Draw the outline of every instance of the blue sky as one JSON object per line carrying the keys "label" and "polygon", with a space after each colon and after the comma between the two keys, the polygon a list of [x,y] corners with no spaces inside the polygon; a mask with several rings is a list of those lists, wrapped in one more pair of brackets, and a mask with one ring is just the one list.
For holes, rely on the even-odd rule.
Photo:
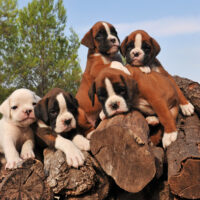
{"label": "blue sky", "polygon": [[[179,0],[170,0],[166,1],[156,0],[126,0],[122,1],[110,0],[103,0],[99,1],[91,0],[63,0],[65,8],[67,9],[67,28],[72,27],[80,37],[80,40],[95,22],[100,21],[106,21],[114,25],[117,30],[121,41],[134,30],[141,29],[145,30],[153,37],[157,40],[161,47],[161,51],[158,56],[158,58],[166,70],[173,75],[178,75],[200,82],[200,64],[199,60],[200,56],[200,0],[194,0],[187,1]],[[86,64],[87,52],[87,48],[81,45],[79,52],[79,57],[82,70],[84,71]],[[27,5],[30,0],[18,0],[20,8]]]}

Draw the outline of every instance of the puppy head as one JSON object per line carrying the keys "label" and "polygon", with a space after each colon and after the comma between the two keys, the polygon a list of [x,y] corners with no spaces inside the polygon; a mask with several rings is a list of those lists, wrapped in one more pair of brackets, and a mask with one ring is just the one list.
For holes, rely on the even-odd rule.
{"label": "puppy head", "polygon": [[89,91],[89,96],[94,106],[94,95],[97,94],[98,99],[102,106],[104,114],[108,117],[121,113],[127,112],[131,110],[137,103],[138,92],[137,83],[132,79],[130,75],[125,74],[123,71],[116,69],[111,68],[107,68],[101,72],[95,80],[92,86]]}
{"label": "puppy head", "polygon": [[149,36],[145,31],[141,30],[139,30],[132,32],[130,35],[125,38],[121,45],[121,51],[122,55],[126,58],[127,63],[133,66],[149,65],[155,58],[159,52],[160,51],[160,47],[156,40]]}
{"label": "puppy head", "polygon": [[22,127],[26,127],[28,126],[35,121],[34,107],[36,104],[40,99],[35,93],[27,89],[21,88],[23,89],[18,89],[13,92],[0,106],[0,111],[3,115],[6,118],[10,120],[15,124]]}
{"label": "puppy head", "polygon": [[43,121],[46,125],[51,127],[56,133],[68,132],[72,129],[76,128],[76,124],[78,112],[78,103],[76,99],[69,93],[68,93],[63,90],[58,88],[53,89],[47,93],[43,99],[39,101],[35,108],[35,114],[37,119]]}
{"label": "puppy head", "polygon": [[117,33],[114,27],[110,24],[106,22],[97,22],[85,35],[81,41],[81,43],[90,49],[96,50],[96,52],[99,52],[105,55],[112,55],[116,53],[119,49],[120,41],[118,37]]}

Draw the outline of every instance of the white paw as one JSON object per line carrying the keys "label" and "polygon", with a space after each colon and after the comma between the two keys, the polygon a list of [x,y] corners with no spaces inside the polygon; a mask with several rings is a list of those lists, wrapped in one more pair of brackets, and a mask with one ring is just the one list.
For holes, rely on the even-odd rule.
{"label": "white paw", "polygon": [[142,66],[144,67],[139,67],[142,72],[145,73],[150,73],[151,71],[150,67],[148,66]]}
{"label": "white paw", "polygon": [[14,169],[21,166],[23,162],[23,161],[20,157],[16,157],[14,158],[9,158],[5,166],[5,169]]}
{"label": "white paw", "polygon": [[93,131],[89,132],[86,137],[88,138],[86,139],[89,139],[90,141],[91,137],[95,131],[94,129]]}
{"label": "white paw", "polygon": [[166,148],[167,147],[173,142],[177,139],[177,134],[179,133],[175,132],[171,132],[173,133],[164,133],[162,140],[163,147]]}
{"label": "white paw", "polygon": [[105,115],[103,111],[104,110],[102,110],[99,115],[100,119],[103,120],[107,117]]}
{"label": "white paw", "polygon": [[194,112],[194,107],[189,101],[189,103],[184,105],[180,105],[181,110],[184,115],[187,116],[191,116]]}
{"label": "white paw", "polygon": [[80,149],[82,150],[89,151],[90,149],[90,141],[86,138],[81,135],[77,135],[72,139],[74,140],[72,140],[75,145]]}
{"label": "white paw", "polygon": [[25,142],[22,146],[20,157],[24,159],[33,158],[35,158],[35,155],[33,151],[33,142],[30,140],[29,140],[25,141]]}
{"label": "white paw", "polygon": [[154,116],[150,116],[146,117],[146,119],[147,123],[154,126],[158,124],[159,124],[159,121],[158,117]]}

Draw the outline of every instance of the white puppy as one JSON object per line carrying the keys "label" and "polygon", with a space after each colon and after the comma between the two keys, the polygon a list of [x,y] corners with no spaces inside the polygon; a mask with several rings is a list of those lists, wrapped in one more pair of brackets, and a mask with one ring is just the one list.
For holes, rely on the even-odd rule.
{"label": "white puppy", "polygon": [[[35,93],[27,89],[21,88],[23,89],[18,89],[13,92],[0,106],[0,113],[4,114],[0,122],[0,152],[5,154],[6,162],[6,168],[16,168],[21,163],[22,159],[26,159],[31,157],[35,157],[33,150],[34,146],[34,138],[32,129],[29,127],[35,120],[34,110],[34,106],[40,99]],[[22,150],[19,156],[18,151]]]}

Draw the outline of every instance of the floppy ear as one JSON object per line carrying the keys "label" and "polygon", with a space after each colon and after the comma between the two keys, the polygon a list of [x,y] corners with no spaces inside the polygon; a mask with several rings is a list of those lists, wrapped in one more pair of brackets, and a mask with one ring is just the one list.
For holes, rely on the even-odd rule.
{"label": "floppy ear", "polygon": [[0,106],[0,113],[4,115],[2,116],[8,117],[6,118],[10,118],[10,108],[11,110],[10,105],[10,101],[9,96]]}
{"label": "floppy ear", "polygon": [[153,47],[153,52],[154,50],[153,55],[155,57],[156,57],[160,51],[160,45],[158,43],[154,38],[150,38],[151,43]]}
{"label": "floppy ear", "polygon": [[95,47],[92,33],[92,29],[90,29],[85,35],[81,41],[81,45],[82,44],[89,48],[90,49],[94,49]]}
{"label": "floppy ear", "polygon": [[128,39],[128,35],[123,41],[121,44],[120,50],[121,54],[125,57],[126,51],[126,46]]}
{"label": "floppy ear", "polygon": [[35,107],[34,110],[36,118],[43,121],[44,123],[48,125],[48,120],[49,122],[48,115],[48,103],[49,99],[47,98],[40,100]]}
{"label": "floppy ear", "polygon": [[94,106],[95,100],[96,89],[96,85],[95,81],[94,81],[88,92],[89,97],[92,102],[92,106]]}

